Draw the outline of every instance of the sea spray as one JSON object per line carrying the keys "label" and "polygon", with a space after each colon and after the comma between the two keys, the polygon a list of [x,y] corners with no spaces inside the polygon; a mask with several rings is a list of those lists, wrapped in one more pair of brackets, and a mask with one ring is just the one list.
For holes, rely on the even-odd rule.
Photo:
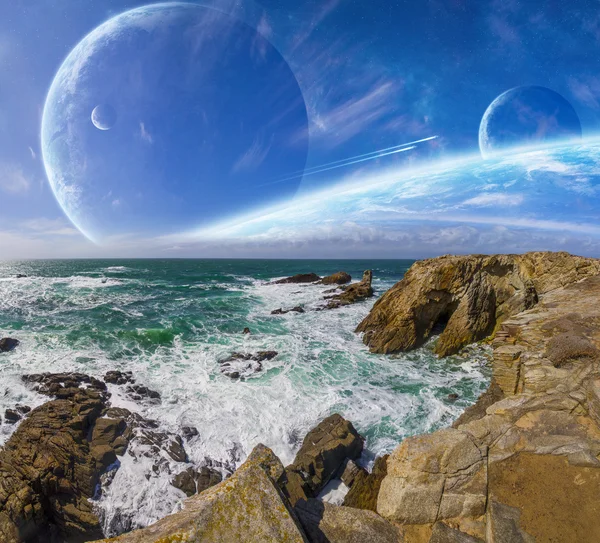
{"label": "sea spray", "polygon": [[[472,350],[462,357],[439,360],[432,353],[430,345],[408,354],[388,356],[370,354],[353,330],[373,305],[374,300],[329,311],[313,311],[323,305],[324,292],[333,287],[318,285],[271,285],[270,280],[308,270],[323,274],[345,269],[358,280],[365,268],[373,268],[376,297],[398,281],[411,262],[393,261],[368,262],[350,261],[246,261],[136,260],[132,261],[42,261],[0,265],[0,333],[19,338],[23,343],[12,353],[0,355],[0,411],[20,403],[34,407],[46,401],[21,383],[23,373],[78,371],[101,377],[109,370],[132,371],[137,382],[160,392],[161,403],[133,402],[122,387],[110,385],[111,403],[137,412],[160,423],[162,431],[180,433],[183,426],[197,427],[199,435],[184,443],[191,463],[199,467],[209,460],[238,465],[258,442],[270,446],[285,464],[291,462],[307,431],[329,414],[337,412],[352,421],[366,439],[366,464],[376,455],[392,450],[403,437],[449,424],[487,386],[486,349]],[[151,461],[126,454],[95,502],[108,535],[150,523],[180,507],[185,495],[169,484],[173,476],[188,466],[169,460],[154,472]],[[262,362],[262,370],[243,380],[233,380],[221,373],[219,361],[235,352],[252,353],[267,350],[278,351],[277,357]],[[288,309],[301,305],[306,313],[270,314],[274,309]],[[3,443],[16,427],[4,424],[0,428],[0,439]],[[458,400],[448,399],[449,393],[458,393]],[[250,334],[241,333],[248,326]]]}

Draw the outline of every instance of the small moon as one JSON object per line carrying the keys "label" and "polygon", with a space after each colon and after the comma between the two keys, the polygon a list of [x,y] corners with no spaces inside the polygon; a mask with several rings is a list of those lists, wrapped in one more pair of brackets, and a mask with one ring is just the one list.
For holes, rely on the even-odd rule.
{"label": "small moon", "polygon": [[552,90],[541,86],[522,86],[508,90],[496,98],[486,110],[481,122],[479,132],[479,144],[481,153],[484,158],[499,154],[511,148],[567,139],[581,139],[582,133],[580,121],[573,107],[564,97]]}
{"label": "small moon", "polygon": [[105,131],[110,130],[116,124],[117,118],[117,114],[114,108],[108,104],[100,104],[94,108],[91,115],[91,119],[94,126],[100,130]]}

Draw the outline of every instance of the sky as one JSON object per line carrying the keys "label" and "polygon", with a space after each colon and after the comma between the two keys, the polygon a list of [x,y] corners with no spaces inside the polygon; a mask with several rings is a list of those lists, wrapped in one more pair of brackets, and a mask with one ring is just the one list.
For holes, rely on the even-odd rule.
{"label": "sky", "polygon": [[[600,3],[591,1],[443,0],[365,2],[348,0],[233,2],[212,2],[221,10],[243,20],[262,38],[253,54],[268,55],[267,67],[283,58],[296,81],[304,102],[306,119],[299,113],[286,125],[287,133],[275,140],[281,148],[280,162],[261,158],[272,145],[269,134],[259,137],[259,128],[246,122],[244,136],[233,136],[228,154],[223,151],[233,122],[222,111],[216,118],[218,147],[201,158],[200,166],[164,159],[162,174],[170,183],[186,179],[186,189],[175,191],[183,202],[163,213],[166,204],[143,216],[130,233],[126,227],[140,209],[151,209],[142,202],[127,209],[104,177],[100,181],[107,191],[89,194],[90,202],[105,199],[114,211],[99,211],[92,229],[107,235],[103,245],[94,244],[79,231],[58,203],[48,181],[41,144],[42,115],[49,88],[63,60],[86,35],[109,18],[144,4],[122,0],[14,0],[0,4],[0,253],[2,258],[124,256],[312,256],[308,237],[298,253],[298,242],[277,234],[272,243],[259,247],[237,241],[234,248],[195,242],[177,243],[174,229],[192,227],[197,208],[199,227],[216,217],[227,217],[239,212],[245,201],[251,208],[291,195],[273,182],[297,171],[299,162],[310,168],[437,135],[407,151],[294,180],[300,200],[345,178],[369,183],[378,172],[429,164],[478,152],[478,128],[486,108],[499,94],[518,85],[540,85],[558,92],[572,105],[580,119],[584,138],[595,135],[600,118]],[[140,114],[135,120],[137,141],[130,150],[118,139],[111,145],[123,149],[118,163],[136,183],[148,187],[148,171],[161,152],[171,152],[185,140],[161,137]],[[202,193],[187,191],[212,155],[228,159],[227,177],[219,170],[219,182],[213,181],[214,195],[202,202]],[[416,245],[402,248],[395,237],[368,256],[410,257],[448,252],[437,243],[416,249]],[[358,245],[332,235],[329,245],[320,242],[319,255],[354,256]],[[416,221],[406,228],[419,239],[433,239],[431,224]],[[234,168],[265,162],[266,167],[245,180],[236,179]],[[471,235],[452,245],[453,251],[468,252],[482,247]],[[529,239],[528,248],[554,248],[551,235]],[[242,86],[235,105],[242,105],[256,83],[250,76]],[[250,101],[237,117],[250,119],[261,100]],[[295,102],[283,75],[273,89],[288,89],[283,101]],[[219,92],[208,98],[208,111],[219,111]],[[561,247],[586,252],[580,243],[567,241]],[[505,239],[497,248],[503,251],[520,247]],[[152,96],[154,87],[142,79],[144,96]],[[165,63],[177,45],[168,42]],[[105,148],[97,163],[113,156]],[[239,191],[250,183],[252,190],[245,197]],[[218,49],[210,52],[219,67]],[[273,188],[263,197],[264,184]],[[229,65],[241,66],[240,56]],[[93,175],[110,177],[100,169]],[[90,173],[85,181],[97,183]],[[161,195],[155,190],[153,206]],[[197,136],[188,133],[186,143]]]}

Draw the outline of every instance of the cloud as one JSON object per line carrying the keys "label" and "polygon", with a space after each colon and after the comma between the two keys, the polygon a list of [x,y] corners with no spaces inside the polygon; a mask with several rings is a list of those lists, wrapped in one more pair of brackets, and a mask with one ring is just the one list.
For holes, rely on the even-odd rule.
{"label": "cloud", "polygon": [[37,158],[37,156],[35,152],[31,146],[28,147],[33,160],[36,160]]}
{"label": "cloud", "polygon": [[269,45],[269,41],[273,35],[273,30],[265,14],[263,14],[257,26],[257,33],[253,41],[251,49],[251,55],[254,60],[265,60]]}
{"label": "cloud", "polygon": [[262,164],[266,158],[272,146],[272,138],[267,144],[259,134],[254,140],[252,144],[238,159],[234,164],[231,171],[237,173],[244,171],[254,170]]}
{"label": "cloud", "polygon": [[600,78],[593,76],[585,76],[584,78],[578,79],[574,77],[570,78],[568,83],[569,88],[576,99],[587,107],[596,111],[600,110]]}
{"label": "cloud", "polygon": [[153,138],[152,136],[147,130],[144,122],[140,122],[140,136],[142,140],[149,144],[153,144]]}
{"label": "cloud", "polygon": [[330,147],[339,145],[346,142],[390,113],[390,103],[393,103],[393,98],[398,88],[392,81],[382,80],[376,83],[363,94],[358,94],[336,106],[325,110],[313,110],[311,117],[312,126],[311,137],[319,138],[322,144]]}
{"label": "cloud", "polygon": [[26,177],[22,169],[19,165],[12,163],[0,163],[0,190],[6,193],[13,194],[20,194],[28,192],[32,182]]}
{"label": "cloud", "polygon": [[341,0],[328,0],[321,5],[321,9],[317,11],[307,25],[301,28],[299,32],[293,36],[290,53],[292,52],[305,43],[324,19],[335,10],[340,3]]}
{"label": "cloud", "polygon": [[519,194],[494,193],[490,192],[488,193],[484,193],[464,201],[462,205],[482,207],[498,206],[505,207],[517,206],[522,204],[524,200],[523,195]]}
{"label": "cloud", "polygon": [[28,231],[32,234],[39,234],[45,236],[81,236],[78,230],[61,218],[54,219],[42,218],[37,218],[24,221],[19,225],[25,230]]}

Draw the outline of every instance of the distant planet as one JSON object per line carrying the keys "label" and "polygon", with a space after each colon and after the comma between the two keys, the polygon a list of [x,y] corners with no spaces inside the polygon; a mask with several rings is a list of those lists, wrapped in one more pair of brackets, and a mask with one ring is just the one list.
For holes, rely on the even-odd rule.
{"label": "distant planet", "polygon": [[282,205],[264,208],[255,214],[216,224],[209,229],[182,234],[181,239],[192,242],[211,239],[217,247],[243,247],[258,254],[270,251],[276,256],[293,246],[294,255],[309,255],[327,258],[357,255],[387,254],[391,258],[404,258],[446,252],[484,252],[541,250],[568,250],[588,253],[600,250],[600,141],[585,140],[575,144],[558,144],[541,150],[533,149],[485,159],[478,155],[426,165],[420,168],[401,168],[365,175]]}
{"label": "distant planet", "polygon": [[91,117],[92,123],[99,129],[105,131],[110,130],[115,124],[117,119],[117,115],[115,109],[111,106],[107,104],[101,104],[96,106],[92,112]]}
{"label": "distant planet", "polygon": [[228,14],[198,4],[175,2],[152,4],[121,13],[98,27],[75,46],[56,74],[45,103],[41,133],[44,162],[50,185],[67,216],[88,238],[100,242],[114,236],[160,236],[227,217],[264,204],[295,196],[301,177],[270,185],[265,182],[305,168],[308,148],[308,122],[305,102],[297,80],[287,62],[269,41],[253,27]]}
{"label": "distant planet", "polygon": [[486,157],[503,152],[510,148],[528,146],[566,139],[581,138],[582,134],[580,121],[576,112],[569,102],[559,94],[547,88],[539,86],[522,86],[508,90],[496,98],[486,110],[481,122],[479,132],[479,144],[482,155]]}

